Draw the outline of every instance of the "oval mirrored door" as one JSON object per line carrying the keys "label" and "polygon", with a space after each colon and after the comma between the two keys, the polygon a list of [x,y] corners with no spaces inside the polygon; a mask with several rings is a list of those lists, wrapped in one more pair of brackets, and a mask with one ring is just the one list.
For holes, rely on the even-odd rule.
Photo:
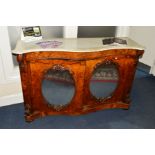
{"label": "oval mirrored door", "polygon": [[113,93],[117,86],[118,82],[118,71],[116,65],[112,63],[107,63],[109,64],[102,63],[104,64],[99,65],[94,71],[91,78],[90,83],[90,90],[93,96],[94,96],[98,99],[103,99],[107,97],[111,96],[112,92]]}
{"label": "oval mirrored door", "polygon": [[42,85],[42,93],[46,101],[51,105],[56,108],[58,107],[62,107],[66,105],[72,100],[75,90],[75,84],[72,76],[68,70],[65,70],[62,66],[62,70],[60,66],[59,69],[49,69],[45,74],[43,78]]}

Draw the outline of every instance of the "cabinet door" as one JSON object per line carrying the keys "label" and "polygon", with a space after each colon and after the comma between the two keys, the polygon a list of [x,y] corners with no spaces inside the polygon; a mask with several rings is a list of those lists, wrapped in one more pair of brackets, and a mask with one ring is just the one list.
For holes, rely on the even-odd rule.
{"label": "cabinet door", "polygon": [[63,60],[35,60],[30,62],[31,78],[31,92],[33,109],[54,114],[72,113],[76,114],[80,108],[82,103],[83,93],[84,73],[85,67],[84,62],[80,62]]}
{"label": "cabinet door", "polygon": [[120,56],[107,56],[100,59],[90,60],[86,61],[85,83],[84,90],[85,94],[85,98],[84,103],[87,103],[86,107],[88,107],[84,109],[90,109],[96,106],[96,108],[101,108],[106,106],[107,104],[107,108],[111,107],[120,107],[122,106],[118,104],[124,104],[124,105],[129,103],[129,94],[134,76],[136,65],[137,63],[135,59],[130,57]]}

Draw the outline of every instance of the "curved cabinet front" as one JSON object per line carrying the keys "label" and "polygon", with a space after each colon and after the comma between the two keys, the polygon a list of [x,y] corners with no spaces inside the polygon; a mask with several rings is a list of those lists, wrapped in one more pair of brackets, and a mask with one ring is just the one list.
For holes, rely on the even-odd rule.
{"label": "curved cabinet front", "polygon": [[25,115],[26,121],[32,121],[36,118],[47,115],[58,115],[62,114],[69,115],[77,115],[95,111],[110,108],[119,108],[128,109],[130,104],[129,96],[139,56],[143,55],[143,51],[139,51],[130,49],[124,49],[118,50],[111,50],[95,52],[53,52],[55,51],[47,52],[33,52],[25,54],[18,55],[18,60],[20,65],[20,69],[21,77],[24,99],[25,111]]}

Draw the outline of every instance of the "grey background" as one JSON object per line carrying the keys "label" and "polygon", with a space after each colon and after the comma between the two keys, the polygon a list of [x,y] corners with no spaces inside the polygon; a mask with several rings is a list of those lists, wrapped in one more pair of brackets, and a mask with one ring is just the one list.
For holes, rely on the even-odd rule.
{"label": "grey background", "polygon": [[78,35],[79,39],[81,36],[81,38],[86,37],[111,37],[115,36],[116,28],[116,26],[79,26],[78,29]]}

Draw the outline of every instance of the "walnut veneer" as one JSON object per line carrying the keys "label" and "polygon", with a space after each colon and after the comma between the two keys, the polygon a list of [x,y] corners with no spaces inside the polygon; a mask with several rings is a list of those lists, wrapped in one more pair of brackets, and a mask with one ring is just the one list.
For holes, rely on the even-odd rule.
{"label": "walnut veneer", "polygon": [[[36,118],[41,117],[47,115],[78,115],[105,109],[112,108],[119,108],[128,109],[130,105],[130,93],[139,57],[143,54],[144,50],[130,49],[112,49],[110,50],[99,51],[89,52],[84,52],[50,51],[32,52],[20,54],[17,55],[17,59],[19,63],[24,99],[25,111],[25,115],[26,121],[32,121]],[[53,106],[49,105],[42,95],[41,86],[44,74],[47,70],[52,68],[58,70],[68,70],[73,77],[75,84],[75,93],[71,101],[67,106],[60,106],[56,108]],[[112,63],[116,65],[119,75],[119,80],[117,86],[115,90],[111,95],[107,97],[102,99],[98,99],[91,94],[89,87],[90,80],[92,76],[93,71],[98,65],[103,63],[108,64]]]}

